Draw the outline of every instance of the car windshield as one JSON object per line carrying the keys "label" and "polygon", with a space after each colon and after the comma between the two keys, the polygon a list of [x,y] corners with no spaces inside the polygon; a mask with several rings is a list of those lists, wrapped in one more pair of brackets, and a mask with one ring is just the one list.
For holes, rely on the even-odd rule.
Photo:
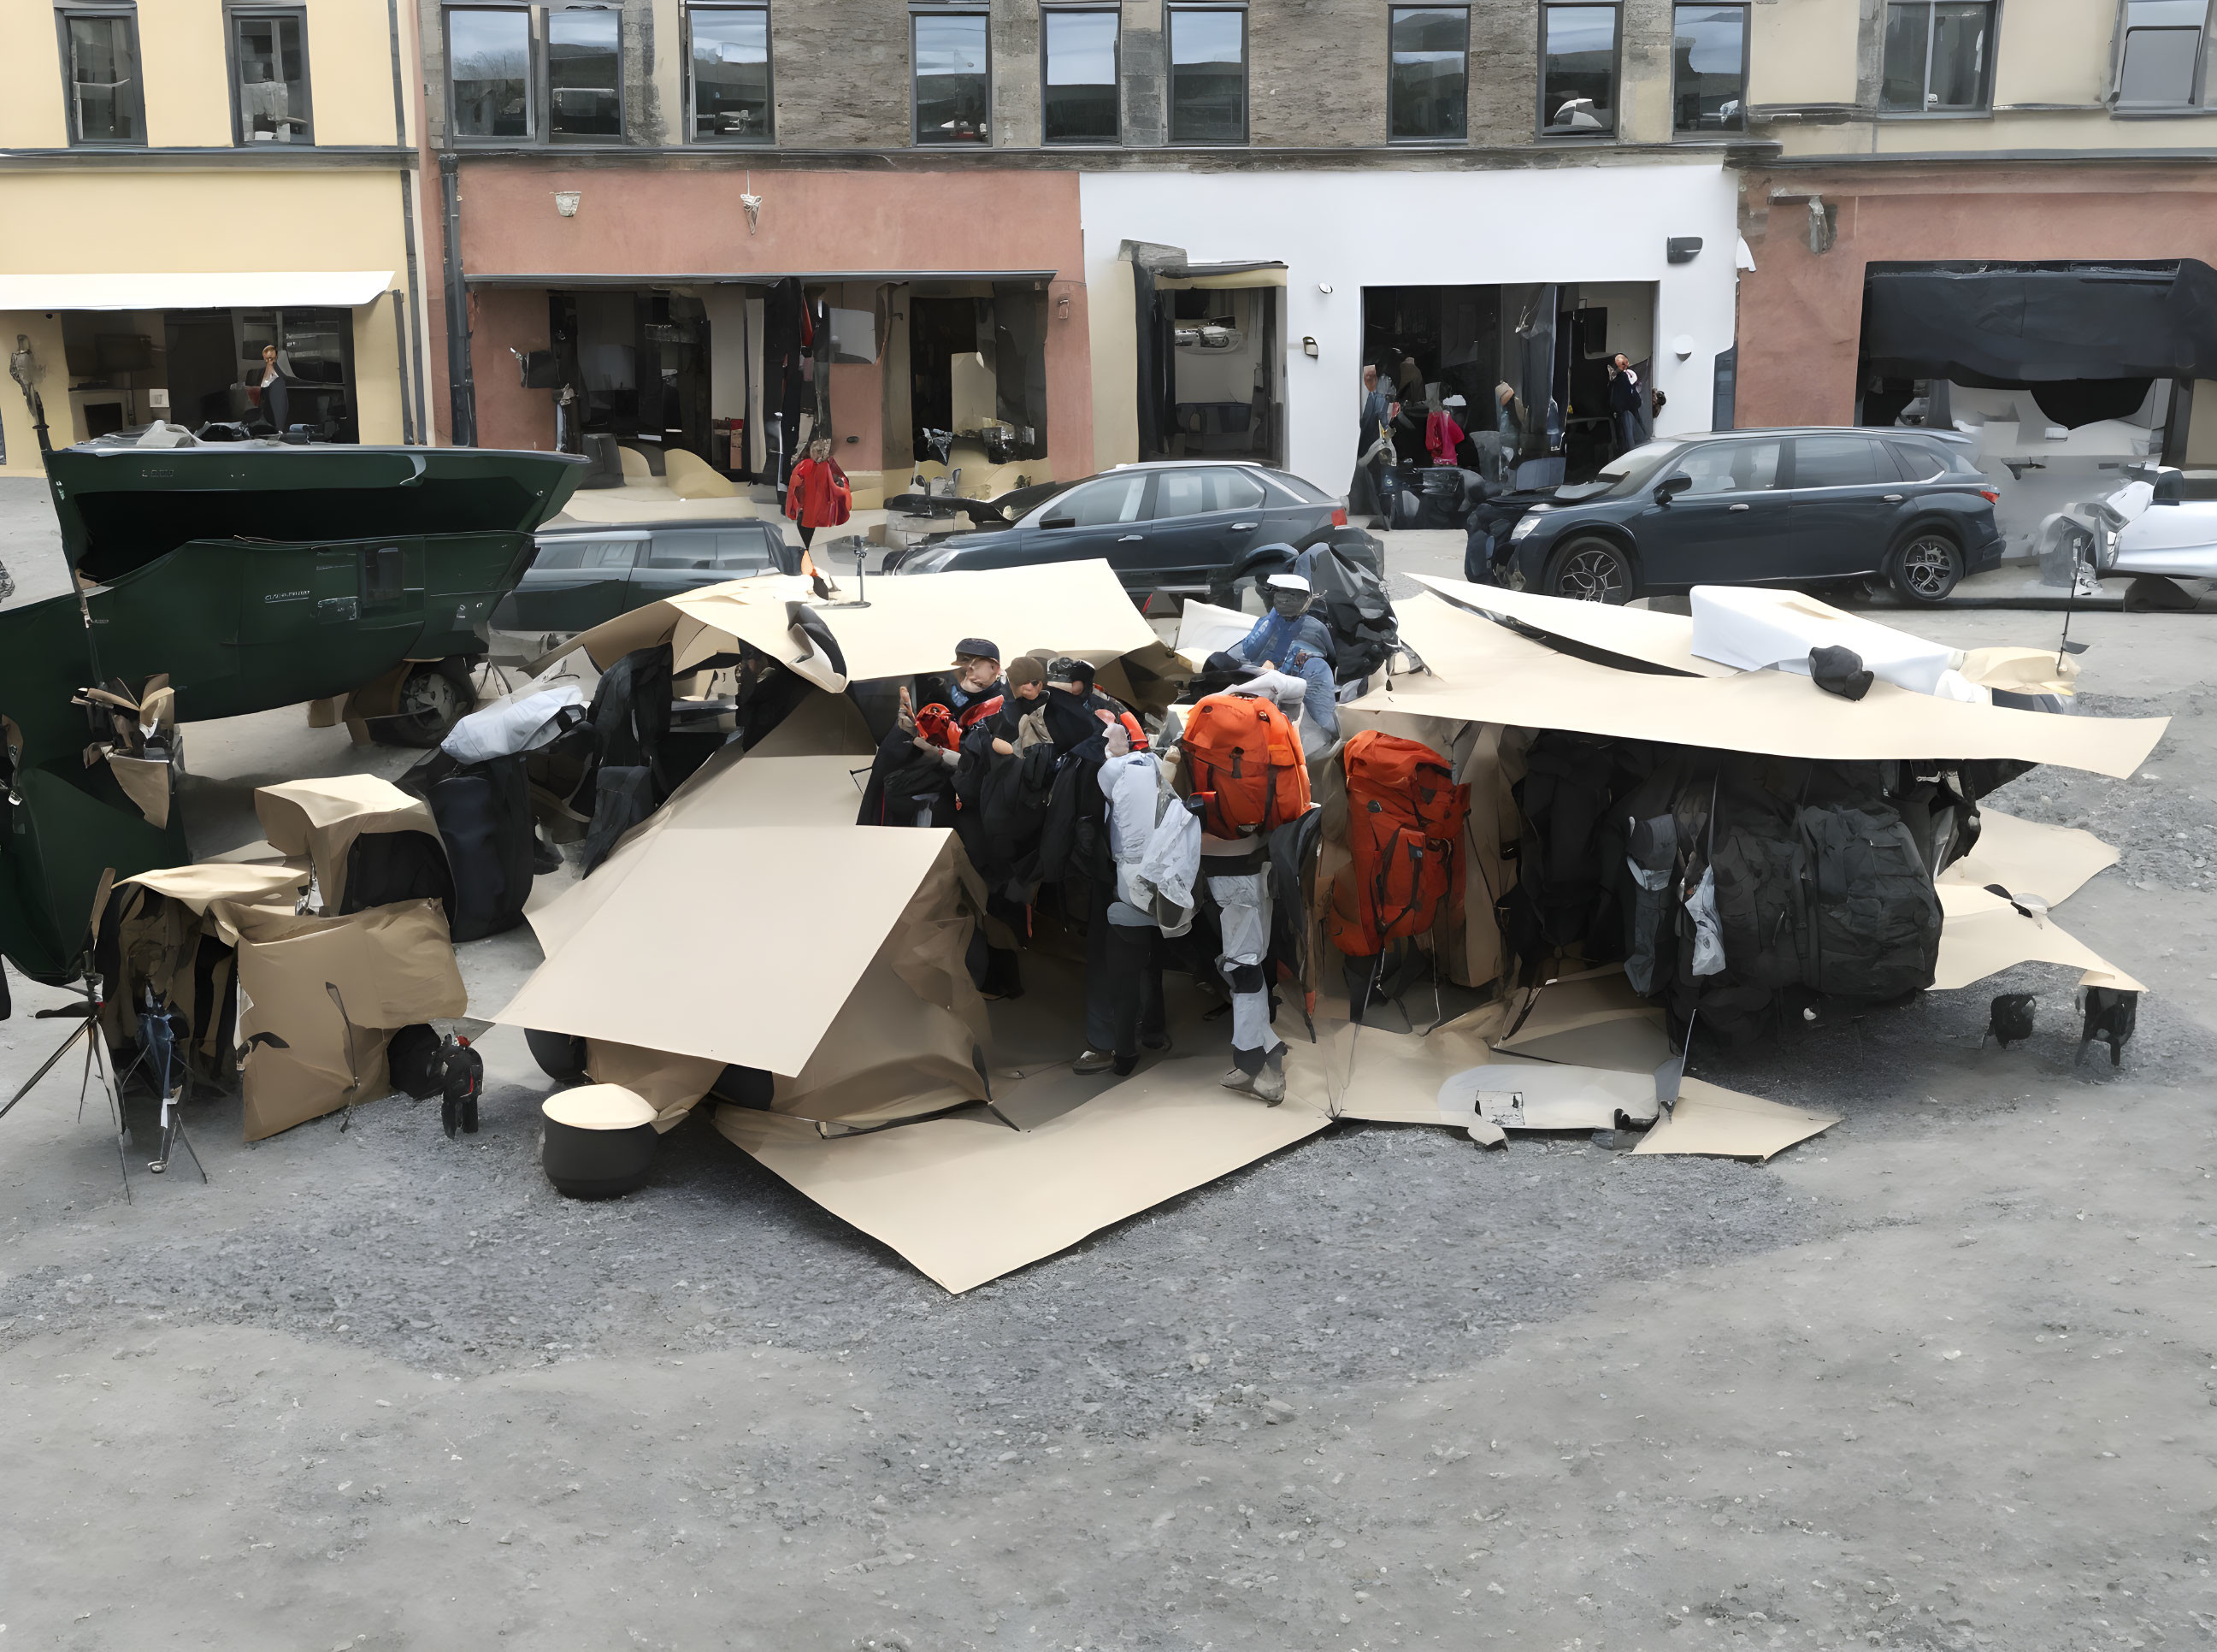
{"label": "car windshield", "polygon": [[1649,442],[1629,450],[1608,461],[1590,482],[1561,486],[1554,490],[1557,500],[1570,502],[1608,497],[1624,497],[1640,489],[1681,445],[1676,442]]}

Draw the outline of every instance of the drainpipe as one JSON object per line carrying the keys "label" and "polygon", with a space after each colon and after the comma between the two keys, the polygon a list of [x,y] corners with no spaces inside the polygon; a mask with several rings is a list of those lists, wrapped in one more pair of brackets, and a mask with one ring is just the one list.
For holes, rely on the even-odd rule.
{"label": "drainpipe", "polygon": [[460,226],[458,156],[449,152],[439,157],[443,207],[443,251],[450,387],[450,442],[457,447],[478,446],[474,389],[470,353],[466,290],[459,249]]}

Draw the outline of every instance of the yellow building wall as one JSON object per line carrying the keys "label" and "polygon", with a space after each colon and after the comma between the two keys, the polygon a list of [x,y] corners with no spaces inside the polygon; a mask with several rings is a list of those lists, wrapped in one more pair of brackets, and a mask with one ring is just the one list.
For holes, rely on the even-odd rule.
{"label": "yellow building wall", "polygon": [[20,0],[0,0],[0,148],[59,148],[67,143],[59,40],[53,7]]}
{"label": "yellow building wall", "polygon": [[1998,112],[2018,103],[2096,104],[2109,90],[2118,7],[2075,0],[2010,0],[2003,10],[1998,48],[1994,61],[1993,102]]}
{"label": "yellow building wall", "polygon": [[[395,172],[253,170],[139,173],[74,170],[0,174],[0,222],[28,228],[0,242],[0,269],[12,274],[232,271],[271,268],[392,271],[388,290],[405,282],[406,260],[399,179]],[[401,440],[401,392],[392,300],[384,296],[354,311],[354,376],[361,440],[367,444]],[[0,356],[13,350],[15,334],[26,332],[49,372],[42,388],[54,445],[75,441],[59,313],[0,312]],[[7,460],[0,475],[41,474],[27,408],[12,383],[0,383],[0,417],[5,419]]]}
{"label": "yellow building wall", "polygon": [[[410,140],[396,136],[391,23],[386,6],[365,0],[307,0],[307,42],[315,136],[318,145],[388,145]],[[401,6],[404,29],[409,7]]]}
{"label": "yellow building wall", "polygon": [[203,0],[170,1],[138,9],[138,30],[148,141],[151,146],[229,146],[232,142],[224,20],[220,5]]}
{"label": "yellow building wall", "polygon": [[1818,103],[1854,104],[1856,94],[1859,10],[1855,0],[1775,0],[1775,3],[1751,5],[1749,102],[1753,106]]}

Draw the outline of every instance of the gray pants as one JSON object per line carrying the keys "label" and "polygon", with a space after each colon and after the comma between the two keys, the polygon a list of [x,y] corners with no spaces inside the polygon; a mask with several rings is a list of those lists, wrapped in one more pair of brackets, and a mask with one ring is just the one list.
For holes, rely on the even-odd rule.
{"label": "gray pants", "polygon": [[1281,1067],[1284,1046],[1272,1030],[1264,966],[1271,929],[1271,904],[1267,872],[1207,877],[1207,891],[1220,910],[1222,949],[1216,963],[1232,996],[1233,1061],[1239,1070],[1251,1076],[1260,1073],[1267,1063]]}

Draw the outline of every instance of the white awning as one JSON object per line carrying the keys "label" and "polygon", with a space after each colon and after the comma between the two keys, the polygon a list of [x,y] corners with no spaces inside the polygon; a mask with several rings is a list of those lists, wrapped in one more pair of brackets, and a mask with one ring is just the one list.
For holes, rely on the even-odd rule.
{"label": "white awning", "polygon": [[107,311],[302,306],[352,307],[374,302],[393,285],[393,271],[239,272],[0,275],[0,311]]}

